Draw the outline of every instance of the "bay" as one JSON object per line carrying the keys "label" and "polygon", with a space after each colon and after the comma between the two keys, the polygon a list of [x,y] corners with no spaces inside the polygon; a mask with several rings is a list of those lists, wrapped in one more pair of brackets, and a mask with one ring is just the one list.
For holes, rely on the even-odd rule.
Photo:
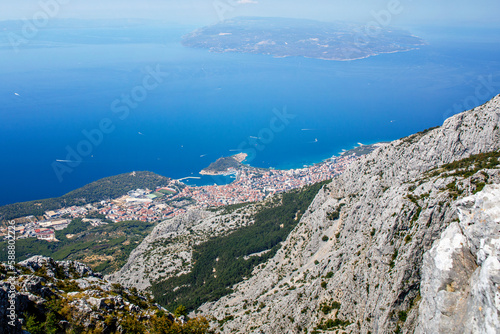
{"label": "bay", "polygon": [[[217,158],[244,151],[250,154],[249,164],[258,167],[295,168],[320,161],[359,144],[393,140],[442,123],[446,117],[485,102],[500,91],[500,45],[496,32],[479,30],[464,37],[461,31],[412,27],[429,43],[417,50],[383,55],[354,61],[338,62],[298,57],[274,58],[270,56],[229,53],[219,54],[200,49],[185,48],[180,43],[181,36],[194,27],[155,27],[119,32],[103,28],[85,32],[58,30],[44,32],[31,44],[16,52],[5,42],[0,44],[0,186],[0,205],[21,201],[58,196],[102,177],[138,170],[148,170],[173,178],[193,176]],[[113,130],[86,146],[83,142],[90,142],[84,133],[94,133],[104,119]],[[189,185],[231,181],[205,177],[186,181]],[[71,160],[73,166],[58,175],[53,166],[70,166],[66,160]],[[121,101],[133,95],[139,98],[129,105]],[[68,151],[82,151],[80,162]],[[154,88],[144,89],[144,82],[157,83]],[[120,112],[117,106],[127,106],[128,113]],[[158,80],[151,78],[151,73],[157,73]]]}

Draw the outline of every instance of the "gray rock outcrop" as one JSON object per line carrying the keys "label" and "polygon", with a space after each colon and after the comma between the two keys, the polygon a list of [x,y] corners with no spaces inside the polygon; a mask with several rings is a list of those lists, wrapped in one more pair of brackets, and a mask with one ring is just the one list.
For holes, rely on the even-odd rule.
{"label": "gray rock outcrop", "polygon": [[423,263],[421,288],[422,300],[420,304],[418,324],[416,333],[442,333],[446,332],[461,333],[498,333],[500,327],[500,185],[487,185],[484,190],[472,196],[462,199],[456,203],[460,221],[454,222],[442,233],[441,238],[435,241],[433,247],[425,254]]}
{"label": "gray rock outcrop", "polygon": [[111,333],[116,331],[111,329],[127,322],[127,317],[134,317],[138,319],[149,319],[158,310],[165,310],[134,290],[129,290],[117,284],[110,284],[102,279],[102,275],[94,272],[84,264],[72,261],[56,261],[51,258],[42,256],[35,256],[17,264],[14,268],[8,268],[0,263],[0,334],[15,333],[23,333],[21,324],[27,325],[29,318],[39,324],[31,324],[36,328],[42,328],[40,322],[48,319],[48,314],[52,314],[57,320],[57,325],[51,324],[51,332],[82,332],[84,328],[94,329],[94,332]]}

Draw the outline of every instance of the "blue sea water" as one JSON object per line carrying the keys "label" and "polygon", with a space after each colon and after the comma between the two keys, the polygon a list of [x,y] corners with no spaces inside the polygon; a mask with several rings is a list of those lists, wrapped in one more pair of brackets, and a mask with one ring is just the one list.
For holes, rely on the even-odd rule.
{"label": "blue sea water", "polygon": [[[77,30],[48,30],[16,53],[6,41],[6,32],[0,35],[0,109],[0,205],[21,201],[58,196],[100,178],[130,171],[147,170],[174,178],[193,176],[217,158],[234,154],[241,150],[250,154],[249,164],[260,167],[293,168],[317,162],[357,145],[393,140],[442,123],[448,116],[483,103],[500,92],[500,47],[498,31],[445,29],[414,27],[415,33],[429,42],[418,50],[377,56],[355,61],[338,62],[295,57],[287,58],[233,53],[217,54],[206,50],[185,48],[180,43],[181,36],[194,27],[150,27],[117,32],[111,29]],[[89,146],[83,131],[95,133],[103,119],[111,129]],[[140,97],[125,113],[122,98],[132,94]],[[205,177],[185,183],[208,184],[225,181]],[[153,68],[160,70],[157,88],[149,77]],[[80,163],[69,151],[86,151]],[[289,115],[284,123],[277,115]],[[149,90],[142,89],[146,77]]]}

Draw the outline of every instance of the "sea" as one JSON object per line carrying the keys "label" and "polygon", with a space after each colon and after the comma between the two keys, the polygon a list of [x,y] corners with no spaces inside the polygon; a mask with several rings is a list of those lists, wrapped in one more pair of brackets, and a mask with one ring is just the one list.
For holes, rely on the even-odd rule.
{"label": "sea", "polygon": [[[298,168],[319,162],[359,145],[394,140],[442,123],[447,117],[482,104],[500,92],[500,34],[498,29],[453,27],[408,27],[412,32],[427,42],[417,50],[380,55],[354,61],[331,61],[299,57],[277,58],[272,56],[235,53],[217,53],[181,46],[182,36],[198,27],[161,24],[139,25],[116,27],[48,27],[25,39],[15,48],[12,43],[13,31],[22,37],[22,31],[3,27],[0,36],[0,205],[58,196],[101,178],[127,172],[148,170],[171,178],[200,177],[199,171],[218,158],[242,152],[249,154],[246,162],[254,167]],[[183,180],[186,184],[197,185],[231,182],[231,178],[204,177]]]}

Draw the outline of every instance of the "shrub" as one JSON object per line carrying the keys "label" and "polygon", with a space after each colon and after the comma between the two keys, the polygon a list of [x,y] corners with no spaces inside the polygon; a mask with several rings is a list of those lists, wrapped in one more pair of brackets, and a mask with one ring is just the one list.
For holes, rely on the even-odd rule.
{"label": "shrub", "polygon": [[400,321],[405,322],[407,318],[407,312],[405,311],[399,311],[398,313],[398,317]]}
{"label": "shrub", "polygon": [[187,311],[185,306],[181,305],[179,305],[174,312],[174,316],[177,317],[183,316],[187,316]]}
{"label": "shrub", "polygon": [[32,334],[43,334],[44,332],[43,327],[40,323],[36,321],[36,317],[33,315],[31,315],[27,317],[26,326],[27,331]]}
{"label": "shrub", "polygon": [[342,304],[336,301],[335,301],[333,302],[332,303],[332,309],[340,309],[341,305]]}

